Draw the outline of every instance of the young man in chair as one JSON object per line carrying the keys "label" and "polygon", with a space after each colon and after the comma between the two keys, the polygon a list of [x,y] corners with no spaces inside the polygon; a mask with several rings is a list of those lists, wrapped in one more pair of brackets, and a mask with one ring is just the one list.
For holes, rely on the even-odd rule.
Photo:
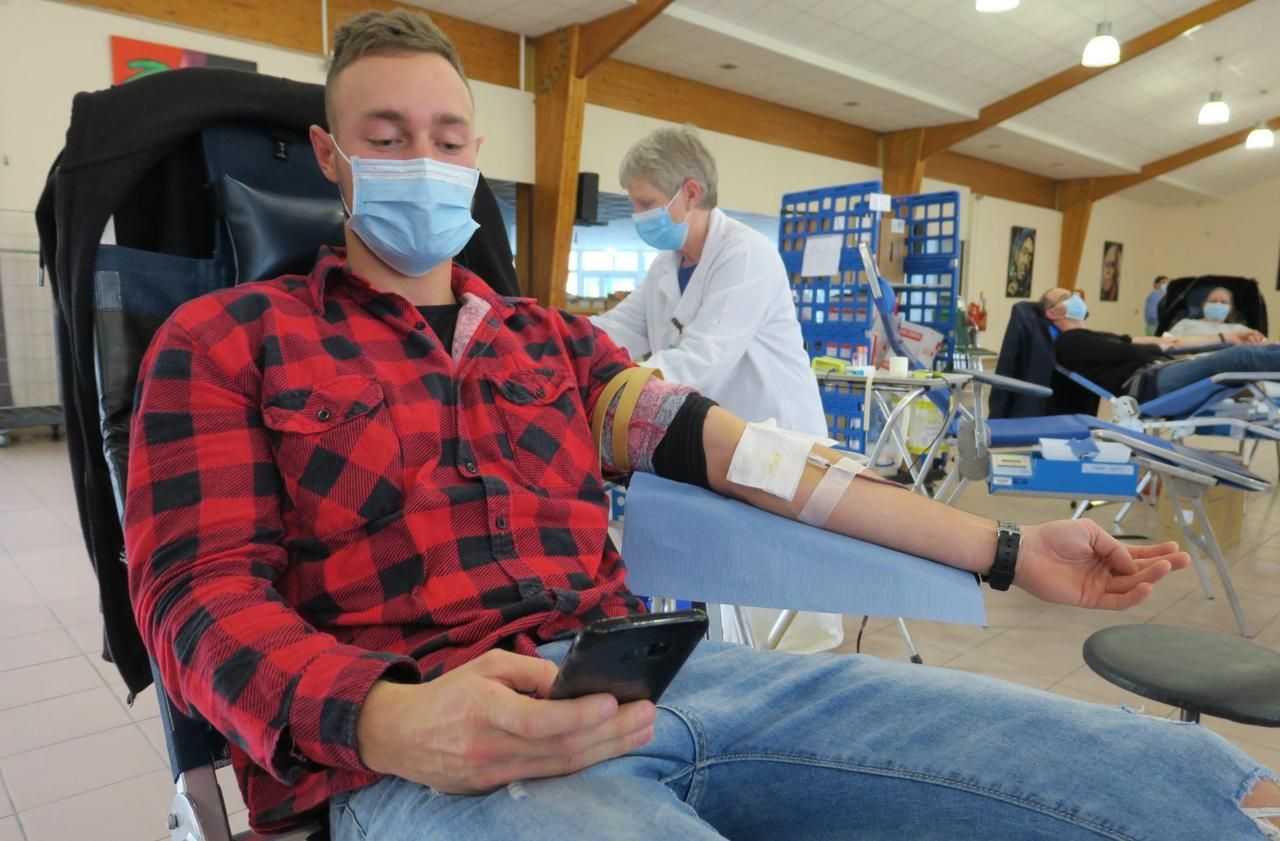
{"label": "young man in chair", "polygon": [[[1165,394],[1220,373],[1233,372],[1280,372],[1280,344],[1266,343],[1265,337],[1256,330],[1245,330],[1208,336],[1130,336],[1092,330],[1085,326],[1089,308],[1083,298],[1066,289],[1053,288],[1040,297],[1038,306],[1048,320],[1059,332],[1055,345],[1055,358],[1062,366],[1089,379],[1114,394],[1126,394],[1130,377],[1147,366],[1162,363],[1155,377],[1156,395]],[[1168,352],[1220,345],[1230,343],[1231,347],[1176,359]]]}
{"label": "young man in chair", "polygon": [[[346,250],[322,254],[312,274],[241,286],[189,302],[160,331],[142,367],[127,499],[127,541],[135,615],[175,702],[198,712],[229,739],[253,826],[276,831],[313,817],[329,818],[335,841],[429,839],[873,838],[934,839],[1255,839],[1263,836],[1242,807],[1280,802],[1265,770],[1210,731],[1081,703],[963,673],[850,656],[801,657],[704,642],[658,706],[601,696],[544,700],[570,636],[586,622],[641,611],[607,531],[601,471],[647,470],[986,576],[999,589],[1015,584],[1051,602],[1117,610],[1140,602],[1163,576],[1189,561],[1174,545],[1125,548],[1087,520],[1004,528],[869,478],[813,464],[839,455],[819,445],[782,460],[791,488],[758,480],[759,452],[790,448],[775,430],[747,425],[687,388],[631,376],[632,362],[588,322],[523,300],[504,300],[450,260],[473,231],[468,211],[479,147],[469,86],[452,45],[424,16],[403,12],[365,14],[339,30],[327,85],[329,129],[311,129],[318,165],[339,185],[349,214]],[[643,388],[629,419],[615,387]],[[593,439],[591,417],[602,400],[601,443]]]}

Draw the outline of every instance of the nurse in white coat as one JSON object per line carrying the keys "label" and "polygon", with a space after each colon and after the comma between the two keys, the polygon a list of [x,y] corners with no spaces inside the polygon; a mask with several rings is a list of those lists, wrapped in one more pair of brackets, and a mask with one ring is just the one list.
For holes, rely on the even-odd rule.
{"label": "nurse in white coat", "polygon": [[[639,287],[610,311],[592,320],[637,361],[648,355],[646,365],[660,369],[666,380],[689,385],[749,422],[774,418],[781,427],[825,437],[827,428],[815,378],[805,351],[788,279],[776,245],[751,228],[732,219],[717,208],[717,180],[714,160],[691,128],[661,128],[642,139],[629,150],[620,167],[620,179],[634,206],[637,232],[647,244],[664,252],[656,259]],[[843,640],[841,617],[828,614],[801,614],[780,645],[792,651],[816,651],[833,647]],[[778,612],[752,609],[747,613],[757,640],[763,640]]]}

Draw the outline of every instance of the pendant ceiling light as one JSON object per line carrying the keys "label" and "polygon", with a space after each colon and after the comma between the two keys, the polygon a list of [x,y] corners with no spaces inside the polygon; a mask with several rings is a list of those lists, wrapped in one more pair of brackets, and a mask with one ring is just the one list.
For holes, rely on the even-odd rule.
{"label": "pendant ceiling light", "polygon": [[1250,150],[1259,149],[1269,149],[1274,147],[1275,143],[1274,133],[1265,122],[1260,122],[1249,134],[1246,139],[1245,147]]}
{"label": "pendant ceiling light", "polygon": [[1019,6],[1020,0],[976,0],[975,7],[978,12],[987,13],[1003,13],[1014,9]]}
{"label": "pendant ceiling light", "polygon": [[1112,27],[1109,21],[1105,20],[1097,25],[1096,34],[1086,45],[1083,54],[1081,63],[1088,67],[1104,67],[1114,65],[1119,62],[1121,54],[1120,44],[1112,34]]}
{"label": "pendant ceiling light", "polygon": [[1220,72],[1222,56],[1214,59],[1217,66],[1214,89],[1211,93],[1208,100],[1202,107],[1199,113],[1198,120],[1199,125],[1219,125],[1227,123],[1230,118],[1230,108],[1223,98],[1223,94],[1220,88]]}

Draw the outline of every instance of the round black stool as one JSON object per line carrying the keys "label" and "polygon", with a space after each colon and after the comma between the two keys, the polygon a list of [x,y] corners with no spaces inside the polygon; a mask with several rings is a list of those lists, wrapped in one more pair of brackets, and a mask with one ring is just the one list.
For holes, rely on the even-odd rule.
{"label": "round black stool", "polygon": [[1141,696],[1180,708],[1182,721],[1197,722],[1202,714],[1254,725],[1280,727],[1280,654],[1236,636],[1212,631],[1161,625],[1136,624],[1108,628],[1092,634],[1083,645],[1083,658],[1092,670],[1108,681]]}

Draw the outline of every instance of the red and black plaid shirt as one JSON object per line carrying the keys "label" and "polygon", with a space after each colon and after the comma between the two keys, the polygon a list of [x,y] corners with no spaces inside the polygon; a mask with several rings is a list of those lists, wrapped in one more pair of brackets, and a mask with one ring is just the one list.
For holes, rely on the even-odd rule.
{"label": "red and black plaid shirt", "polygon": [[641,609],[624,587],[624,564],[606,537],[606,499],[589,428],[590,413],[604,384],[631,361],[587,320],[499,296],[461,267],[453,270],[454,293],[479,297],[490,305],[457,364],[406,299],[377,291],[349,272],[341,252],[324,253],[309,277],[292,276],[218,292],[183,305],[158,333],[142,365],[129,468],[126,525],[131,591],[138,622],[171,696],[227,736],[254,827],[287,828],[334,795],[376,780],[356,752],[355,727],[361,704],[374,680],[428,680],[502,643],[523,654],[590,621]]}

